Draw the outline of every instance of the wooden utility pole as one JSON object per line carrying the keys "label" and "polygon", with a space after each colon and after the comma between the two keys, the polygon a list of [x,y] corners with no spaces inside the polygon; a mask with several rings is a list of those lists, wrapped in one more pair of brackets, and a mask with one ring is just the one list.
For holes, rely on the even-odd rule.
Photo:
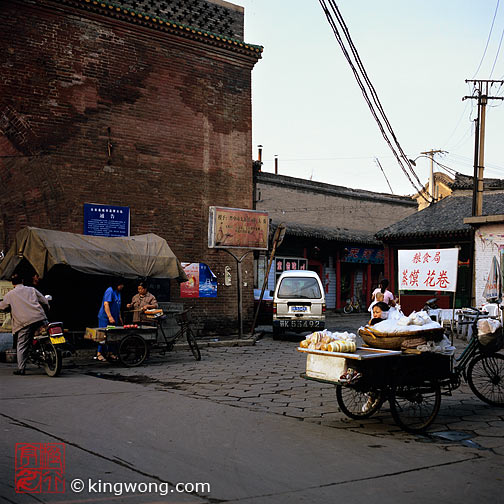
{"label": "wooden utility pole", "polygon": [[474,174],[473,195],[473,201],[472,216],[482,216],[482,211],[483,191],[484,185],[483,181],[484,175],[484,153],[485,125],[486,107],[488,100],[503,100],[504,97],[493,96],[488,96],[489,89],[494,84],[504,85],[504,81],[500,80],[465,80],[466,83],[473,83],[475,87],[475,95],[463,97],[463,100],[468,99],[478,99],[478,109],[477,128],[475,134]]}

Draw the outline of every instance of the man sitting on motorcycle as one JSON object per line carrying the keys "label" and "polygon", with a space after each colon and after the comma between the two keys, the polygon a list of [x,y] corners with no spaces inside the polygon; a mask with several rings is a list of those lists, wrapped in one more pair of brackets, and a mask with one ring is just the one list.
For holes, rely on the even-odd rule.
{"label": "man sitting on motorcycle", "polygon": [[16,375],[24,375],[29,352],[30,345],[35,331],[42,325],[47,324],[46,313],[49,308],[49,304],[47,300],[38,290],[33,287],[28,287],[23,285],[21,276],[15,273],[10,279],[15,288],[8,292],[0,303],[0,310],[5,311],[10,309],[12,320],[12,331],[14,336],[17,336],[17,357],[18,369],[13,373]]}

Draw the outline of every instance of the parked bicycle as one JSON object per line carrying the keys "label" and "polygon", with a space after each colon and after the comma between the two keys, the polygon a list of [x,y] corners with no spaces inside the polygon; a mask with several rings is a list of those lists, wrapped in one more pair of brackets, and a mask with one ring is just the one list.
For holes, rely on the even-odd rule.
{"label": "parked bicycle", "polygon": [[355,295],[352,299],[347,299],[345,307],[344,306],[343,311],[345,314],[349,314],[355,311],[356,312],[360,312],[361,310],[361,304]]}

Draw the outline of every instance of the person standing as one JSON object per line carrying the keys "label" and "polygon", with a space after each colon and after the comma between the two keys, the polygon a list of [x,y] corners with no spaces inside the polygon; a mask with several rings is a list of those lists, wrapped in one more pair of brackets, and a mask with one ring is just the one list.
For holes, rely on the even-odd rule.
{"label": "person standing", "polygon": [[148,292],[147,286],[145,282],[141,281],[138,285],[138,292],[132,299],[131,303],[127,304],[127,308],[134,311],[133,316],[133,322],[137,322],[142,320],[142,316],[146,310],[151,309],[158,309],[158,304],[155,296]]}
{"label": "person standing", "polygon": [[372,302],[377,301],[376,296],[380,291],[383,295],[383,302],[392,307],[394,307],[396,303],[395,304],[394,296],[392,292],[388,290],[389,283],[388,279],[382,279],[380,283],[378,288],[373,291],[372,296]]}
{"label": "person standing", "polygon": [[13,373],[16,375],[25,375],[25,370],[29,352],[29,348],[35,331],[41,326],[47,324],[47,312],[49,309],[49,304],[47,300],[38,290],[33,287],[28,287],[23,285],[21,276],[15,273],[10,279],[15,288],[8,292],[0,303],[0,310],[4,311],[10,308],[12,320],[12,329],[13,335],[17,340],[17,361],[18,369]]}
{"label": "person standing", "polygon": [[[117,279],[112,286],[106,289],[102,301],[101,307],[98,313],[98,327],[104,328],[110,325],[123,325],[121,314],[121,292],[124,287],[124,281],[121,279]],[[103,351],[106,350],[106,346],[99,344],[96,358],[100,361],[106,361]],[[114,355],[110,357],[114,360]]]}

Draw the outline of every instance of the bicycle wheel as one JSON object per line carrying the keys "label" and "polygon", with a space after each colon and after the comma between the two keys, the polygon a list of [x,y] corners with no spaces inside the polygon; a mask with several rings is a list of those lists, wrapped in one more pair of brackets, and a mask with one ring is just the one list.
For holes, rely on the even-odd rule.
{"label": "bicycle wheel", "polygon": [[345,314],[349,314],[352,313],[353,309],[353,306],[351,304],[347,304],[343,309],[343,311]]}
{"label": "bicycle wheel", "polygon": [[188,344],[193,355],[196,360],[199,361],[201,360],[201,354],[195,337],[191,329],[187,327],[186,331],[186,335]]}
{"label": "bicycle wheel", "polygon": [[384,401],[384,397],[382,392],[378,390],[365,391],[359,390],[354,387],[348,386],[336,385],[336,396],[338,404],[344,414],[349,417],[355,419],[363,419],[371,417],[374,413],[380,409]]}
{"label": "bicycle wheel", "polygon": [[53,345],[54,344],[47,342],[49,343],[42,343],[42,350],[44,370],[48,376],[53,377],[57,376],[60,374],[62,367],[62,356],[60,350]]}
{"label": "bicycle wheel", "polygon": [[121,363],[128,367],[134,367],[143,363],[148,356],[149,350],[147,343],[140,335],[133,334],[125,337],[120,341],[118,356]]}
{"label": "bicycle wheel", "polygon": [[407,432],[415,433],[422,432],[432,424],[435,419],[440,408],[441,398],[441,392],[439,383],[435,380],[424,379],[420,380],[418,378],[413,384],[398,384],[391,390],[389,399],[392,417],[397,425]]}
{"label": "bicycle wheel", "polygon": [[479,399],[491,405],[504,407],[504,356],[500,354],[494,354],[492,355],[480,355],[469,363],[467,374],[468,383],[471,389]]}

